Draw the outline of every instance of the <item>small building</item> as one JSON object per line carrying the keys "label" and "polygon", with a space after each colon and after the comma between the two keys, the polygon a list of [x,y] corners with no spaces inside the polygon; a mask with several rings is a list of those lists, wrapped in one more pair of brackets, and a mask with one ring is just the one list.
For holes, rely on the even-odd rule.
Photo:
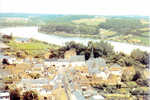
{"label": "small building", "polygon": [[105,100],[105,98],[101,95],[94,95],[90,98],[88,99],[90,100]]}
{"label": "small building", "polygon": [[15,42],[20,43],[26,43],[30,42],[30,39],[26,38],[17,38],[16,37]]}
{"label": "small building", "polygon": [[0,100],[10,100],[10,96],[9,92],[5,91],[0,91]]}
{"label": "small building", "polygon": [[11,47],[1,42],[0,43],[0,52],[1,52],[7,49],[11,49],[9,48]]}
{"label": "small building", "polygon": [[17,84],[18,88],[23,88],[23,90],[34,90],[32,89],[37,90],[42,90],[40,89],[44,87],[42,86],[46,86],[50,85],[50,80],[48,79],[23,79]]}
{"label": "small building", "polygon": [[76,100],[87,100],[85,98],[80,91],[75,91],[72,93],[75,99]]}
{"label": "small building", "polygon": [[4,90],[5,86],[4,82],[3,84],[1,77],[0,80],[0,90]]}
{"label": "small building", "polygon": [[11,57],[3,55],[0,55],[0,62],[3,62],[4,59],[8,60],[7,61],[7,63],[12,64],[16,64],[16,58],[15,57]]}
{"label": "small building", "polygon": [[70,64],[73,66],[85,66],[85,56],[83,55],[78,55],[74,56],[71,56],[69,60]]}
{"label": "small building", "polygon": [[44,65],[48,67],[53,66],[55,66],[57,68],[62,67],[66,67],[73,66],[71,67],[78,66],[85,66],[85,57],[82,55],[75,55],[77,56],[72,56],[68,59],[52,59],[46,60],[44,61]]}
{"label": "small building", "polygon": [[76,56],[76,50],[75,49],[71,49],[67,51],[66,51],[64,55],[64,58],[69,60],[71,58],[69,57]]}
{"label": "small building", "polygon": [[35,64],[32,68],[32,72],[39,73],[44,71],[44,65],[42,64]]}
{"label": "small building", "polygon": [[123,72],[123,68],[119,65],[117,64],[113,64],[115,65],[110,66],[109,70],[111,74],[116,75],[117,75],[121,76]]}
{"label": "small building", "polygon": [[109,73],[103,72],[99,72],[101,73],[96,73],[96,77],[100,77],[104,80],[107,80],[108,76],[109,78]]}
{"label": "small building", "polygon": [[3,69],[0,68],[0,79],[4,79],[3,78],[11,76],[11,75],[10,71]]}

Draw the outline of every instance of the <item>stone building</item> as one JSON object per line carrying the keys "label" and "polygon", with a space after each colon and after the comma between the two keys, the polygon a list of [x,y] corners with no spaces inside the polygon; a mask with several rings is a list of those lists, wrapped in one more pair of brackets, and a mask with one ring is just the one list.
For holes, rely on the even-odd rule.
{"label": "stone building", "polygon": [[94,58],[93,47],[91,53],[89,60],[86,61],[86,64],[88,68],[89,73],[92,74],[100,73],[100,67],[106,67],[106,61],[102,58],[98,57],[100,58]]}

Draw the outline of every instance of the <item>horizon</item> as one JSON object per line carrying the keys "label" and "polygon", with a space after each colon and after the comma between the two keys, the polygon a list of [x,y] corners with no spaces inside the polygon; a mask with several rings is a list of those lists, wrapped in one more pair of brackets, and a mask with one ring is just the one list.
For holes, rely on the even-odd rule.
{"label": "horizon", "polygon": [[90,14],[63,14],[57,13],[59,14],[55,13],[35,13],[21,12],[0,12],[0,14],[27,14],[40,15],[65,15],[63,16],[70,15],[76,16],[80,15],[83,16],[81,15],[85,16],[83,15],[88,16],[107,16],[105,17],[114,16],[126,16],[133,17],[131,16],[135,17],[136,16],[141,17],[139,16],[144,17],[149,17],[149,15],[145,15],[133,14],[121,14],[123,15],[119,14],[121,15],[118,14],[114,15],[116,14],[111,15],[105,14],[107,15],[102,14],[100,15],[92,14],[94,15]]}

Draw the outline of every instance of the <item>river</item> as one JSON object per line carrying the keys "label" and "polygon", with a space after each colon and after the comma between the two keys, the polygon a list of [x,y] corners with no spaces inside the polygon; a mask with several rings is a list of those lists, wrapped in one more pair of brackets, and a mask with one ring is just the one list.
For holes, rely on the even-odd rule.
{"label": "river", "polygon": [[[60,45],[65,45],[65,43],[70,41],[74,41],[78,43],[83,43],[81,44],[87,45],[89,41],[91,41],[96,42],[101,40],[88,38],[76,37],[70,37],[60,36],[52,34],[46,34],[38,32],[38,27],[11,27],[9,28],[4,28],[0,29],[0,33],[8,35],[12,34],[13,36],[27,38],[31,38],[42,41],[53,44]],[[123,52],[127,54],[129,54],[135,49],[139,49],[145,51],[150,52],[150,47],[135,45],[130,44],[126,43],[115,42],[113,41],[108,41],[113,47],[114,45],[114,50],[117,52]]]}

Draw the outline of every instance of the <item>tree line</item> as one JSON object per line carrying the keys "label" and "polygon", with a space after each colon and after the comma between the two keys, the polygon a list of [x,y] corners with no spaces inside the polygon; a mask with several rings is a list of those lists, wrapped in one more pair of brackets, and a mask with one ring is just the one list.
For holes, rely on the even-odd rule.
{"label": "tree line", "polygon": [[101,28],[117,32],[119,34],[124,35],[133,34],[131,35],[136,35],[140,34],[144,32],[148,32],[146,31],[142,31],[139,29],[143,28],[147,28],[150,26],[147,24],[142,24],[140,20],[141,19],[131,18],[123,18],[125,19],[121,18],[112,18],[110,19],[109,19],[105,22],[102,23],[98,25],[99,27],[100,28]]}
{"label": "tree line", "polygon": [[131,53],[131,55],[127,55],[121,52],[120,53],[116,52],[114,52],[113,46],[107,42],[102,41],[98,42],[92,42],[90,41],[87,46],[84,45],[80,43],[77,43],[73,41],[69,42],[67,42],[66,45],[56,50],[50,50],[52,54],[48,57],[51,58],[62,58],[64,57],[64,53],[68,50],[72,49],[72,48],[76,50],[77,55],[84,55],[86,60],[88,60],[90,56],[92,48],[93,48],[94,57],[96,58],[98,57],[102,57],[106,59],[107,61],[107,63],[117,63],[122,66],[126,66],[137,65],[139,66],[140,64],[145,65],[147,65],[148,68],[149,60],[149,56],[150,54],[144,51],[142,51],[138,49],[133,50]]}
{"label": "tree line", "polygon": [[62,23],[54,23],[52,22],[47,25],[44,25],[39,28],[39,32],[40,31],[48,33],[61,32],[62,32],[74,34],[98,34],[99,33],[99,29],[97,27],[89,25],[81,24],[67,23],[68,22]]}

